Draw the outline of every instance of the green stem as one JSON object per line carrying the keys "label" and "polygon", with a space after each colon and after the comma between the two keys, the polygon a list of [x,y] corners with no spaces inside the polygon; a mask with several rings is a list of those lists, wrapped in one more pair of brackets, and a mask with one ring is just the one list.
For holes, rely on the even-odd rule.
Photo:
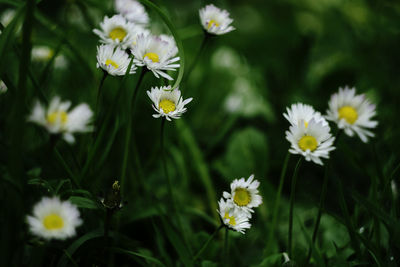
{"label": "green stem", "polygon": [[328,181],[329,179],[329,174],[328,176],[330,166],[329,161],[325,164],[327,164],[325,167],[324,177],[321,194],[320,199],[319,207],[316,221],[313,232],[312,239],[312,243],[309,249],[308,255],[307,256],[306,263],[308,264],[309,261],[311,257],[312,251],[312,245],[315,244],[316,239],[319,227],[323,209],[324,209],[324,205],[326,197]]}
{"label": "green stem", "polygon": [[298,161],[295,168],[292,178],[291,188],[290,201],[289,221],[288,241],[288,248],[289,258],[293,259],[292,254],[292,241],[293,221],[293,214],[294,204],[295,192],[298,174],[298,171],[302,161],[303,157],[301,156]]}
{"label": "green stem", "polygon": [[160,133],[160,138],[161,154],[163,167],[165,176],[167,179],[168,187],[168,191],[169,197],[172,203],[174,211],[175,212],[178,224],[179,230],[181,232],[184,242],[186,246],[189,250],[190,252],[190,247],[188,242],[186,238],[186,235],[181,222],[181,219],[179,211],[177,204],[177,202],[173,193],[172,184],[171,178],[170,177],[168,173],[164,143],[164,133],[165,123],[166,119],[163,117],[162,119]]}
{"label": "green stem", "polygon": [[200,47],[195,57],[195,58],[192,63],[188,69],[185,76],[184,83],[186,83],[186,82],[190,76],[200,58],[200,57],[203,53],[210,38],[209,34],[205,33]]}
{"label": "green stem", "polygon": [[103,75],[98,88],[97,93],[95,109],[95,120],[96,124],[95,124],[97,127],[97,117],[99,116],[98,111],[100,103],[101,98],[102,90],[101,90],[105,80],[107,78],[108,74],[108,72],[103,70]]}
{"label": "green stem", "polygon": [[129,151],[132,129],[132,115],[134,111],[135,101],[137,96],[138,90],[145,74],[147,72],[143,67],[138,81],[134,90],[132,98],[130,102],[129,101],[130,106],[128,108],[129,112],[128,113],[128,122],[127,131],[125,136],[124,147],[124,152],[122,168],[121,173],[121,191],[122,195],[124,193],[125,185],[127,164],[129,155]]}
{"label": "green stem", "polygon": [[227,227],[225,227],[225,234],[224,245],[224,249],[223,258],[224,256],[223,262],[223,266],[229,266],[229,256],[228,258],[229,252],[229,228]]}
{"label": "green stem", "polygon": [[288,162],[290,157],[290,152],[287,152],[287,154],[284,160],[280,176],[280,181],[275,201],[273,211],[273,217],[271,227],[269,233],[266,251],[268,252],[268,249],[271,243],[274,236],[274,233],[276,225],[278,215],[278,211],[281,197],[281,194],[283,187],[286,174]]}
{"label": "green stem", "polygon": [[193,262],[195,262],[196,261],[198,257],[200,257],[203,252],[207,247],[208,245],[214,238],[217,234],[224,226],[222,223],[213,233],[203,245],[193,258]]}

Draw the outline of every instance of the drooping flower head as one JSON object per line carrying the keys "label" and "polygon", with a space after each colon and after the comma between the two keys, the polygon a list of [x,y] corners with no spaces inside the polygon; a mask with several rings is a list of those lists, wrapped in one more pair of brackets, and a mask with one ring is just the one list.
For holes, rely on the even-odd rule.
{"label": "drooping flower head", "polygon": [[222,10],[212,4],[211,4],[199,10],[199,14],[201,23],[205,31],[206,31],[210,34],[216,35],[220,35],[225,34],[236,29],[230,25],[233,21],[229,16],[229,12],[225,10]]}
{"label": "drooping flower head", "polygon": [[184,100],[181,95],[181,91],[177,88],[172,90],[171,86],[165,86],[160,88],[156,87],[150,89],[152,90],[146,92],[153,103],[153,108],[157,113],[152,115],[155,118],[164,117],[171,122],[171,119],[179,119],[180,117],[187,109],[185,105],[192,101],[192,97]]}
{"label": "drooping flower head", "polygon": [[243,234],[245,233],[245,230],[250,228],[251,224],[249,223],[250,215],[249,213],[237,208],[232,202],[231,200],[227,200],[225,201],[222,197],[218,203],[219,205],[218,213],[219,212],[222,222],[228,227],[234,230]]}
{"label": "drooping flower head", "polygon": [[132,53],[135,57],[134,62],[137,66],[146,66],[148,70],[152,71],[154,75],[158,78],[161,76],[169,80],[173,80],[174,79],[165,72],[166,71],[170,70],[174,71],[181,65],[175,62],[179,61],[179,57],[175,57],[178,51],[176,45],[169,42],[157,36],[151,35],[140,34],[137,38],[136,45],[131,49]]}
{"label": "drooping flower head", "polygon": [[293,154],[299,154],[305,157],[307,161],[312,161],[317,164],[324,165],[320,158],[329,158],[329,152],[335,149],[333,145],[335,137],[330,134],[330,127],[322,121],[317,122],[313,117],[307,124],[302,120],[296,125],[291,125],[289,131],[286,131],[286,138],[291,144],[291,148],[288,150]]}
{"label": "drooping flower head", "polygon": [[31,233],[37,236],[48,240],[53,239],[60,239],[62,240],[74,236],[76,233],[76,228],[83,223],[82,222],[78,208],[68,201],[62,201],[57,197],[49,198],[45,197],[33,207],[33,216],[27,216],[27,220]]}
{"label": "drooping flower head", "polygon": [[124,16],[127,20],[137,24],[144,24],[142,25],[148,24],[149,20],[149,17],[143,5],[138,2],[139,1],[131,0],[115,0],[115,8],[117,12]]}
{"label": "drooping flower head", "polygon": [[299,125],[300,122],[303,122],[306,127],[311,119],[312,119],[316,122],[321,122],[324,126],[328,124],[324,117],[322,116],[320,112],[316,111],[315,111],[313,107],[309,105],[301,103],[295,103],[297,104],[292,104],[290,108],[286,108],[287,112],[282,115],[289,121],[291,125]]}
{"label": "drooping flower head", "polygon": [[223,195],[227,200],[231,200],[234,205],[239,209],[243,210],[245,212],[253,212],[253,208],[257,207],[262,204],[262,198],[259,194],[258,188],[260,184],[258,180],[254,180],[254,175],[251,175],[246,182],[245,178],[235,179],[231,184],[231,193],[225,192],[224,191]]}
{"label": "drooping flower head", "polygon": [[102,43],[109,44],[117,45],[124,49],[130,46],[134,40],[133,39],[136,33],[137,27],[132,23],[128,21],[121,15],[115,15],[109,19],[106,15],[100,25],[101,30],[97,29],[94,29],[93,32],[100,37]]}
{"label": "drooping flower head", "polygon": [[[118,47],[109,44],[107,45],[101,45],[97,47],[97,68],[101,68],[109,74],[113,76],[118,76],[125,75],[128,67],[131,60],[126,52]],[[136,66],[132,65],[129,73],[133,75],[136,71]]]}
{"label": "drooping flower head", "polygon": [[326,118],[337,123],[339,129],[343,129],[348,136],[354,136],[355,132],[363,142],[367,142],[369,137],[373,137],[375,134],[368,130],[374,128],[378,125],[377,121],[372,120],[372,117],[376,115],[376,107],[366,98],[364,94],[356,95],[355,88],[350,88],[346,86],[345,88],[339,88],[339,92],[332,95],[329,104],[329,108],[327,112]]}
{"label": "drooping flower head", "polygon": [[92,126],[88,125],[92,119],[93,113],[88,105],[84,103],[77,106],[70,111],[68,111],[71,105],[70,101],[61,102],[60,97],[53,97],[48,108],[44,107],[38,100],[35,104],[31,114],[28,119],[28,120],[44,127],[52,134],[62,134],[64,139],[69,143],[73,143],[75,140],[73,133],[80,132],[87,132],[92,130]]}

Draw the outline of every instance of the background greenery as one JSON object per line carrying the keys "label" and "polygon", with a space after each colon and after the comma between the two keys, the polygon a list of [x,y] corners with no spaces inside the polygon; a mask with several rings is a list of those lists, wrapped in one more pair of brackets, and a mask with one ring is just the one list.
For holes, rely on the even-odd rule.
{"label": "background greenery", "polygon": [[[80,135],[73,147],[60,141],[55,148],[51,147],[47,133],[26,121],[34,99],[44,100],[58,94],[74,103],[87,102],[94,108],[96,91],[103,73],[96,66],[97,36],[92,33],[104,16],[115,14],[111,1],[100,0],[36,1],[0,0],[1,14],[7,9],[14,9],[16,14],[0,36],[0,76],[9,88],[7,93],[0,95],[0,214],[1,234],[0,261],[2,266],[122,266],[143,265],[190,266],[194,255],[219,224],[217,201],[233,179],[248,176],[253,173],[260,182],[264,203],[256,211],[251,221],[253,227],[244,234],[230,232],[228,257],[223,256],[224,232],[216,236],[195,264],[203,266],[281,266],[283,261],[282,252],[287,251],[288,201],[291,177],[297,157],[290,158],[274,236],[270,236],[272,215],[281,169],[290,144],[284,138],[289,124],[281,115],[290,104],[299,101],[310,104],[324,114],[330,96],[343,85],[355,86],[358,93],[365,93],[377,106],[379,126],[375,130],[376,136],[366,145],[356,138],[341,137],[332,156],[325,210],[311,261],[314,266],[396,266],[400,263],[398,199],[400,134],[398,125],[399,103],[399,80],[400,2],[388,0],[345,0],[217,1],[212,3],[231,12],[236,31],[211,39],[190,76],[184,78],[180,88],[185,96],[194,98],[181,120],[165,123],[167,163],[184,231],[182,236],[168,193],[161,160],[160,141],[160,120],[152,119],[153,110],[145,91],[164,82],[148,74],[142,83],[133,114],[133,145],[124,148],[128,108],[126,101],[119,102],[103,137],[93,144],[91,134]],[[79,206],[84,222],[75,238],[64,241],[43,242],[29,234],[24,218],[41,197],[53,194],[71,200]],[[305,161],[300,168],[295,207],[293,260],[300,266],[305,264],[319,203],[324,168]],[[183,44],[186,66],[191,65],[202,42],[203,35],[197,11],[209,1],[158,1],[153,2],[162,9],[173,23]],[[126,185],[122,192],[124,207],[114,215],[111,224],[111,243],[106,243],[103,234],[105,211],[98,200],[110,190],[113,181],[120,179],[125,149],[129,149]],[[109,112],[122,78],[108,77],[103,87],[102,113]],[[40,45],[48,46],[54,50],[53,57],[41,62],[29,59],[31,48]],[[151,18],[151,28],[154,33],[168,33],[168,29],[155,11],[147,8]],[[126,95],[130,95],[139,76],[133,74],[122,85]],[[66,67],[56,67],[54,58],[61,55],[66,58]],[[81,189],[70,182],[73,178],[81,181]]]}

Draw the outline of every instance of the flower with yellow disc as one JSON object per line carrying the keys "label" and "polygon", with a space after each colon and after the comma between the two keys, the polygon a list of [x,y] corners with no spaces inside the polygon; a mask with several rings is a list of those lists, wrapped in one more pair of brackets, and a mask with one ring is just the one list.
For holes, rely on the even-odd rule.
{"label": "flower with yellow disc", "polygon": [[[113,76],[121,76],[125,74],[129,65],[130,61],[129,55],[123,50],[118,47],[109,44],[107,45],[101,45],[97,47],[97,68],[101,68],[109,74]],[[132,65],[130,69],[129,74],[134,74],[136,70],[136,66]]]}
{"label": "flower with yellow disc", "polygon": [[210,34],[216,35],[220,35],[225,34],[236,29],[230,25],[233,21],[229,16],[230,15],[228,11],[220,9],[212,4],[211,4],[199,10],[199,14],[201,23],[205,31]]}
{"label": "flower with yellow disc", "polygon": [[27,221],[31,233],[37,236],[48,240],[53,239],[58,239],[62,240],[67,238],[72,237],[76,234],[76,228],[83,223],[82,222],[78,208],[68,201],[62,201],[57,197],[50,198],[44,197],[41,201],[36,204],[33,209],[33,216],[27,216]]}
{"label": "flower with yellow disc", "polygon": [[243,234],[244,234],[246,229],[248,229],[252,226],[249,222],[250,216],[249,218],[249,213],[237,208],[232,202],[230,199],[225,201],[222,197],[218,203],[219,205],[218,213],[219,212],[222,222],[228,227],[234,230]]}

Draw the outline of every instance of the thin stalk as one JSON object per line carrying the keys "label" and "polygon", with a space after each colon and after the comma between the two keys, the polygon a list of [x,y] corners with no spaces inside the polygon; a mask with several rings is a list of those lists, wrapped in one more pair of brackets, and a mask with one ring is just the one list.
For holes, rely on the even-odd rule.
{"label": "thin stalk", "polygon": [[224,249],[223,258],[224,256],[223,262],[223,266],[229,266],[229,256],[228,258],[229,250],[229,228],[227,227],[225,227],[225,234],[224,245]]}
{"label": "thin stalk", "polygon": [[273,217],[271,227],[269,233],[267,245],[267,250],[271,243],[273,238],[277,220],[278,215],[278,211],[281,197],[281,193],[283,188],[288,163],[290,156],[290,152],[287,152],[287,154],[284,160],[284,161],[280,176],[280,181],[277,194],[276,197],[273,210]]}
{"label": "thin stalk", "polygon": [[108,74],[108,72],[103,70],[103,75],[98,88],[97,91],[96,103],[95,108],[95,121],[97,126],[97,123],[98,111],[99,107],[102,93],[102,90],[101,90],[105,80],[107,78]]}
{"label": "thin stalk", "polygon": [[138,90],[145,74],[147,72],[143,67],[138,81],[134,90],[132,98],[130,102],[130,112],[128,112],[128,122],[127,131],[125,136],[123,161],[121,173],[121,190],[122,194],[123,194],[125,187],[125,180],[129,151],[132,129],[132,114],[134,111],[135,101],[137,96]]}
{"label": "thin stalk", "polygon": [[196,261],[198,257],[200,257],[203,252],[208,246],[209,244],[214,238],[217,234],[224,226],[222,223],[213,233],[203,245],[193,258],[193,262],[195,262]]}
{"label": "thin stalk", "polygon": [[328,161],[325,167],[324,177],[321,194],[320,199],[319,207],[316,221],[313,232],[312,239],[312,243],[307,256],[306,263],[308,264],[309,261],[311,257],[312,251],[312,245],[315,244],[316,239],[319,227],[323,209],[324,209],[325,200],[326,198],[327,188],[329,177],[328,172],[329,174],[329,168],[330,166]]}
{"label": "thin stalk", "polygon": [[289,221],[288,241],[288,248],[289,258],[293,259],[292,254],[292,241],[293,221],[293,214],[294,204],[295,192],[298,174],[298,171],[302,161],[303,157],[301,156],[298,161],[295,168],[292,178],[291,188],[290,201]]}
{"label": "thin stalk", "polygon": [[181,222],[181,219],[176,200],[173,194],[172,183],[171,179],[168,173],[166,158],[164,143],[164,131],[166,118],[162,118],[161,126],[160,131],[160,138],[161,154],[163,167],[165,176],[167,179],[168,187],[168,191],[169,197],[172,203],[174,211],[176,215],[177,220],[179,229],[181,233],[185,244],[189,250],[190,252],[190,247],[188,241],[187,243],[186,235]]}
{"label": "thin stalk", "polygon": [[203,53],[210,38],[209,34],[205,33],[202,42],[198,51],[195,57],[195,58],[192,63],[188,69],[188,70],[185,77],[184,82],[186,82],[190,76],[200,58],[200,57]]}

